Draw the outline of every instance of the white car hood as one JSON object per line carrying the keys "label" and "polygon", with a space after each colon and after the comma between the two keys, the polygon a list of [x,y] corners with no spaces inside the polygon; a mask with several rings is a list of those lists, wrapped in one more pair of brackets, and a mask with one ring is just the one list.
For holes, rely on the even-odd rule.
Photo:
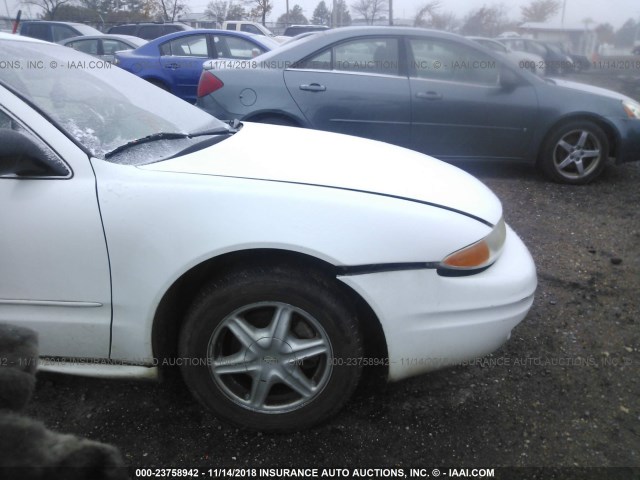
{"label": "white car hood", "polygon": [[299,128],[250,123],[246,122],[240,131],[222,142],[191,154],[141,167],[147,170],[268,180],[339,188],[397,197],[433,204],[466,213],[496,225],[502,215],[502,207],[496,196],[481,182],[457,168],[428,156],[390,144],[349,136]]}

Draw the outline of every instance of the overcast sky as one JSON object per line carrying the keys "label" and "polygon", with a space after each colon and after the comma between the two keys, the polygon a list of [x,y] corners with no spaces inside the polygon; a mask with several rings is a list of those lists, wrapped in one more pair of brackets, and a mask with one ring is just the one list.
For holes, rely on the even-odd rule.
{"label": "overcast sky", "polygon": [[[619,28],[628,18],[634,18],[640,21],[640,2],[636,0],[566,0],[565,24],[580,24],[584,18],[591,18],[597,23],[611,23],[615,28]],[[492,5],[496,3],[501,3],[506,6],[510,18],[516,20],[520,19],[520,7],[529,4],[531,0],[456,0],[440,0],[442,5],[439,12],[453,12],[459,17],[464,17],[467,13],[484,5]],[[394,0],[394,18],[412,18],[418,8],[425,4],[429,0]],[[305,16],[310,19],[316,6],[320,0],[289,0],[290,9],[295,4],[299,4],[303,9]],[[20,4],[19,0],[0,0],[0,10],[4,16],[9,10],[9,16],[14,16],[18,9]],[[285,10],[286,0],[272,0],[275,6],[267,21],[275,21]],[[203,12],[209,0],[186,0],[192,12]],[[328,6],[331,6],[332,0],[325,0]],[[37,12],[31,6],[31,11],[34,16]],[[560,24],[560,13],[555,20]],[[28,13],[26,7],[22,6],[24,13]],[[348,5],[354,0],[346,0]]]}
{"label": "overcast sky", "polygon": [[[583,19],[590,17],[597,23],[610,23],[618,28],[631,17],[640,20],[640,1],[636,0],[566,0],[565,23],[576,23],[580,24]],[[516,20],[520,19],[521,7],[529,4],[531,0],[441,0],[440,12],[453,12],[459,17],[463,17],[472,10],[479,8],[485,5],[489,6],[498,3],[505,5],[510,17]],[[417,9],[426,4],[430,0],[394,0],[394,18],[413,18]],[[305,16],[310,19],[316,6],[320,0],[289,0],[290,9],[294,4],[298,4],[303,8]],[[275,6],[273,11],[268,20],[275,21],[285,10],[286,0],[272,0]],[[189,0],[193,12],[203,11],[209,0]],[[332,0],[325,0],[330,9]],[[355,2],[352,0],[346,0],[348,5]],[[560,13],[556,19],[560,24]]]}

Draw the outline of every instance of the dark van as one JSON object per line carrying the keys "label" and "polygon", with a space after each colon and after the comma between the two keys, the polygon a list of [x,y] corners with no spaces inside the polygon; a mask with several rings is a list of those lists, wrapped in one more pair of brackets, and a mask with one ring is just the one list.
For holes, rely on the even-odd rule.
{"label": "dark van", "polygon": [[67,22],[47,21],[33,20],[35,21],[24,21],[20,23],[20,35],[26,36],[52,42],[58,42],[71,37],[91,35],[100,35],[103,33],[90,26],[78,23]]}
{"label": "dark van", "polygon": [[135,24],[126,24],[113,26],[108,31],[109,34],[131,35],[147,40],[151,40],[167,34],[187,30],[192,30],[192,27],[181,23],[137,23]]}

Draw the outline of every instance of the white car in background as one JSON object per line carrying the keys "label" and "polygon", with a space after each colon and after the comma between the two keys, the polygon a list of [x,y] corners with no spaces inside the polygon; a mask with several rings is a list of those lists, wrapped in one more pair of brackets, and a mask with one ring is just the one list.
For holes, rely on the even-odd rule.
{"label": "white car in background", "polygon": [[545,76],[546,71],[544,59],[540,56],[532,53],[512,50],[500,42],[490,38],[469,36],[467,38],[476,42],[488,48],[501,54],[510,59],[522,69],[526,69],[541,76]]}
{"label": "white car in background", "polygon": [[[10,35],[0,35],[0,53],[7,68],[0,69],[0,221],[4,227],[0,242],[0,320],[36,329],[45,370],[102,376],[153,377],[166,365],[178,365],[193,395],[222,418],[243,427],[266,430],[304,429],[336,413],[355,390],[363,367],[378,365],[392,382],[490,353],[504,343],[532,305],[536,282],[535,266],[526,247],[504,221],[500,202],[482,183],[456,168],[419,153],[383,143],[324,132],[248,123],[229,125],[126,72],[68,48]],[[24,61],[43,68],[22,69]]]}

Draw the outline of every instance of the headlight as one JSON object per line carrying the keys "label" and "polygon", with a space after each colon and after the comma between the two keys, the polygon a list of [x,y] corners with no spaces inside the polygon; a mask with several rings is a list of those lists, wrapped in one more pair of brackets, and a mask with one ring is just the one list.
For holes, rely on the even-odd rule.
{"label": "headlight", "polygon": [[625,100],[621,102],[628,117],[634,119],[640,119],[640,104],[634,101],[629,100]]}
{"label": "headlight", "polygon": [[474,243],[452,253],[442,260],[437,271],[442,275],[449,276],[466,275],[476,273],[485,269],[494,263],[500,255],[506,238],[506,225],[502,217],[491,232],[484,238]]}

